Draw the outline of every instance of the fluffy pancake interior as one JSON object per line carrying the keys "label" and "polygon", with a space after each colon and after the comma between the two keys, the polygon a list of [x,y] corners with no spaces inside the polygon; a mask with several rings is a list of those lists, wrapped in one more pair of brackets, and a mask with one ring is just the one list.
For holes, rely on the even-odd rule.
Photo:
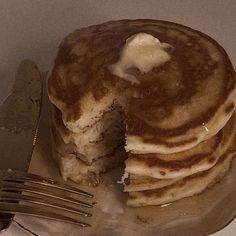
{"label": "fluffy pancake interior", "polygon": [[91,164],[95,160],[103,156],[112,152],[119,145],[124,142],[124,135],[125,129],[123,119],[124,118],[122,110],[118,107],[111,107],[108,111],[104,111],[104,113],[100,120],[96,122],[92,125],[83,130],[78,133],[72,132],[65,127],[62,121],[61,112],[57,108],[53,108],[52,115],[53,134],[57,139],[57,149],[60,149],[62,154],[64,153],[69,154],[74,154],[85,162]]}

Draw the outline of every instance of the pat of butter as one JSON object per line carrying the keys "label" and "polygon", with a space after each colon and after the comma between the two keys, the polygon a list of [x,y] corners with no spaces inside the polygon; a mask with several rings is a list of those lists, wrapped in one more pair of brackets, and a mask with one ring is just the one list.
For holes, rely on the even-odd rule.
{"label": "pat of butter", "polygon": [[126,43],[122,49],[119,61],[111,65],[110,69],[113,74],[125,79],[133,83],[139,83],[138,79],[134,76],[128,73],[127,74],[127,69],[132,68],[130,67],[135,67],[141,71],[141,73],[146,73],[150,71],[154,68],[170,60],[170,55],[163,49],[173,47],[166,43],[162,43],[156,38],[149,34],[143,33],[139,33],[129,37],[126,41]]}

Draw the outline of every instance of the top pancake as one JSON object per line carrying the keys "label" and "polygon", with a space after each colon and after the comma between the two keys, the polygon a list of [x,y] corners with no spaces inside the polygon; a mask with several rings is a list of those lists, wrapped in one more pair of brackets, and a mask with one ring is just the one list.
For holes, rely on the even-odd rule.
{"label": "top pancake", "polygon": [[[114,21],[77,30],[65,38],[59,47],[55,62],[48,79],[48,89],[50,100],[62,111],[64,124],[72,131],[76,132],[87,127],[100,118],[103,112],[114,102],[125,107],[127,114],[127,150],[136,153],[172,153],[186,150],[209,138],[217,133],[226,123],[235,109],[235,80],[233,67],[227,55],[221,46],[207,35],[181,25],[169,22],[143,19],[141,20],[128,20]],[[108,67],[119,60],[120,53],[128,37],[140,32],[149,33],[160,40],[173,46],[173,50],[168,51],[171,57],[169,61],[145,74],[134,68],[130,70],[141,83],[134,85],[125,80],[114,75],[110,71]]]}

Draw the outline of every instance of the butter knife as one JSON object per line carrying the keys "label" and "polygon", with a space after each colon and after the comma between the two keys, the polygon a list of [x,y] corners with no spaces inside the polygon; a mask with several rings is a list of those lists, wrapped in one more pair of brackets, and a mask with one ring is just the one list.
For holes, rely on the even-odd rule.
{"label": "butter knife", "polygon": [[[41,111],[42,93],[42,82],[39,70],[33,62],[29,60],[25,60],[21,62],[17,71],[15,80],[11,94],[6,98],[0,107],[0,170],[14,170],[27,172],[30,164],[31,158],[37,135],[40,115]],[[9,227],[14,216],[10,214],[0,214],[0,233]]]}

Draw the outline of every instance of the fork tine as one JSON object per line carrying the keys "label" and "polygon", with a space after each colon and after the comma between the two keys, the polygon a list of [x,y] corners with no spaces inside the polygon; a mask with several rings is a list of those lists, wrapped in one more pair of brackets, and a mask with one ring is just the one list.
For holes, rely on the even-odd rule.
{"label": "fork tine", "polygon": [[54,202],[50,201],[50,200],[30,195],[31,196],[12,192],[0,192],[0,201],[10,201],[17,202],[19,201],[23,203],[31,203],[36,205],[50,207],[60,210],[69,212],[83,216],[88,217],[92,216],[92,214],[86,212],[75,208]]}
{"label": "fork tine", "polygon": [[51,187],[65,191],[77,194],[88,197],[93,197],[93,195],[80,189],[68,185],[54,180],[50,178],[46,178],[38,175],[27,173],[15,171],[2,171],[0,178],[7,181],[25,181]]}
{"label": "fork tine", "polygon": [[[89,207],[90,209],[94,205],[78,200],[75,196],[79,195],[92,198],[93,195],[82,190],[54,180],[49,178],[45,178],[38,175],[15,171],[0,171],[0,213],[21,214],[35,216],[50,219],[59,220],[64,222],[71,223],[85,227],[90,225],[74,218],[76,215],[88,217],[93,215],[89,213],[76,208],[76,206]],[[68,196],[68,193],[76,194],[74,197]],[[64,215],[67,211],[71,216]]]}
{"label": "fork tine", "polygon": [[59,192],[52,192],[51,189],[44,189],[37,187],[29,185],[25,185],[24,183],[10,182],[6,181],[2,181],[0,184],[0,189],[3,191],[14,191],[18,192],[23,191],[28,192],[33,194],[37,194],[60,200],[81,206],[85,207],[89,207],[90,208],[94,206],[90,204],[83,202],[79,200],[65,195]]}
{"label": "fork tine", "polygon": [[87,227],[91,226],[90,224],[82,222],[71,217],[70,217],[56,213],[47,211],[30,206],[24,205],[20,205],[16,203],[2,202],[0,202],[0,210],[2,213],[21,214],[26,215],[35,216],[48,219],[63,221],[63,222],[75,224],[83,227]]}

